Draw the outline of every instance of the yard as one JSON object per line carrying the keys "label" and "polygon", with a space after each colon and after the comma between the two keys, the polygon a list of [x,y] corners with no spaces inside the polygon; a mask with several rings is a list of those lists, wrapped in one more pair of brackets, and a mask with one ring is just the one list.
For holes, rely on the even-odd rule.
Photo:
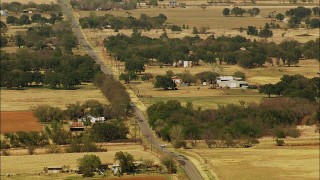
{"label": "yard", "polygon": [[86,83],[79,86],[79,89],[75,90],[55,90],[44,88],[28,88],[24,90],[11,90],[1,89],[0,96],[1,94],[1,111],[29,111],[31,107],[37,106],[41,104],[47,104],[51,106],[59,107],[65,109],[67,104],[79,102],[82,103],[87,100],[94,99],[92,100],[97,100],[102,103],[108,103],[106,99],[101,92],[101,90],[94,86],[90,83]]}

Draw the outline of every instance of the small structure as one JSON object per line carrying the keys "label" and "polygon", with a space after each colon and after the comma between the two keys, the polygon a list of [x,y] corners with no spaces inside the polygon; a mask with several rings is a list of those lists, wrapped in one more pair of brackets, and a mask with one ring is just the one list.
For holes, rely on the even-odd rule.
{"label": "small structure", "polygon": [[25,9],[21,11],[22,13],[29,14],[33,14],[36,10],[36,8],[27,8],[29,9]]}
{"label": "small structure", "polygon": [[178,6],[177,1],[175,0],[169,0],[169,7],[173,8]]}
{"label": "small structure", "polygon": [[122,169],[121,171],[121,166],[118,164],[113,164],[111,167],[111,172],[112,170],[113,174],[121,173]]}
{"label": "small structure", "polygon": [[181,84],[182,82],[181,78],[180,78],[177,76],[172,76],[172,80],[176,83],[177,83]]}
{"label": "small structure", "polygon": [[0,10],[1,17],[2,16],[8,16],[8,11],[6,10]]}
{"label": "small structure", "polygon": [[146,8],[147,7],[147,3],[145,2],[138,2],[137,5],[137,7],[142,8]]}
{"label": "small structure", "polygon": [[73,132],[80,131],[84,131],[84,127],[83,122],[72,122],[70,126],[70,131]]}
{"label": "small structure", "polygon": [[183,61],[183,67],[185,68],[192,67],[192,61]]}
{"label": "small structure", "polygon": [[238,78],[231,76],[221,76],[219,77],[218,77],[216,81],[219,87],[226,88],[226,87],[229,88],[246,88],[248,87],[248,83],[247,82],[242,80],[242,78]]}
{"label": "small structure", "polygon": [[83,117],[79,119],[78,118],[78,122],[86,122],[84,121],[90,120],[91,123],[101,122],[105,121],[105,117],[96,117],[89,115],[87,115]]}
{"label": "small structure", "polygon": [[63,169],[62,166],[48,166],[50,167],[45,167],[47,168],[47,172],[50,173],[61,173]]}

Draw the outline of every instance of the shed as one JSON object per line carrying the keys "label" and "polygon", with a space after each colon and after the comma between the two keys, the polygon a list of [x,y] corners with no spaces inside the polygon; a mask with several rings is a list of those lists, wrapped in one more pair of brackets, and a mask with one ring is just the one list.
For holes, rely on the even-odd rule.
{"label": "shed", "polygon": [[63,168],[61,167],[63,166],[49,166],[47,167],[48,173],[61,173]]}
{"label": "shed", "polygon": [[8,11],[6,10],[0,10],[1,17],[2,16],[8,16]]}
{"label": "shed", "polygon": [[83,122],[72,122],[70,126],[70,131],[74,132],[75,131],[84,131],[84,127]]}
{"label": "shed", "polygon": [[111,167],[111,172],[112,170],[113,174],[121,173],[122,172],[121,167],[119,164],[113,164]]}
{"label": "shed", "polygon": [[180,83],[182,83],[182,79],[177,76],[172,76],[172,80],[176,83],[182,84]]}

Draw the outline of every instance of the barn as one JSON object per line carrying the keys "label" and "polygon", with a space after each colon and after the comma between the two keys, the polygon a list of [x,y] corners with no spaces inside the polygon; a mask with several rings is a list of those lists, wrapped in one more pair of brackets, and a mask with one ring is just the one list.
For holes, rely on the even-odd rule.
{"label": "barn", "polygon": [[235,77],[231,76],[221,76],[217,78],[217,84],[219,87],[226,88],[246,88],[248,87],[248,83],[245,81],[244,81],[240,78]]}

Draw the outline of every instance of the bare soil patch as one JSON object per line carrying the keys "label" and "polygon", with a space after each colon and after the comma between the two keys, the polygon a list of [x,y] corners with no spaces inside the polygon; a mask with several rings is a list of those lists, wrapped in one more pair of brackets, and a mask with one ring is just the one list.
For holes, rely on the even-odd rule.
{"label": "bare soil patch", "polygon": [[40,123],[36,117],[34,117],[33,112],[0,112],[1,118],[1,134],[7,133],[8,132],[12,133],[20,131],[41,131],[42,129],[42,127]]}

